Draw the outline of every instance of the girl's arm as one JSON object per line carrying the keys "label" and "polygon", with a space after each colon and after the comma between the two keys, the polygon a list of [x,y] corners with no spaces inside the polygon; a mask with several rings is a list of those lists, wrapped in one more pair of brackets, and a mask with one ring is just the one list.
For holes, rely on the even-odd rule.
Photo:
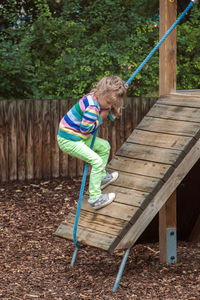
{"label": "girl's arm", "polygon": [[100,115],[99,116],[99,111],[97,107],[95,106],[88,106],[83,115],[82,122],[81,121],[80,131],[85,134],[94,132],[102,123],[102,119]]}

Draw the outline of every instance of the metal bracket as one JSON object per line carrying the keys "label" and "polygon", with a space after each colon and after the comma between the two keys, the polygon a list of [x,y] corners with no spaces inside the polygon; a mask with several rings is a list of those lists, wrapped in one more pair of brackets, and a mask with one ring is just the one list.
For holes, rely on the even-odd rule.
{"label": "metal bracket", "polygon": [[177,241],[176,228],[167,228],[166,231],[166,257],[167,263],[176,263],[177,261]]}

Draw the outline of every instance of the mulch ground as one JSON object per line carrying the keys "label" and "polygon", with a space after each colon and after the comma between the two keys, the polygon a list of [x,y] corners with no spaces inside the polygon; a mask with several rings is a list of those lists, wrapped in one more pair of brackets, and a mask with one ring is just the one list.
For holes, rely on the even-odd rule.
{"label": "mulch ground", "polygon": [[59,300],[98,299],[140,299],[145,300],[149,299],[172,300],[176,299],[185,300],[200,299],[200,243],[195,244],[183,242],[178,242],[178,263],[170,265],[160,265],[158,243],[146,244],[137,244],[131,249],[123,276],[116,294],[111,291],[114,284],[123,253],[119,252],[112,254],[90,247],[80,250],[74,268],[69,267],[74,249],[73,242],[57,237],[53,234],[70,209],[74,206],[74,202],[78,197],[80,186],[80,180],[61,179],[57,180],[1,184],[0,191],[0,299],[8,300],[53,299]]}

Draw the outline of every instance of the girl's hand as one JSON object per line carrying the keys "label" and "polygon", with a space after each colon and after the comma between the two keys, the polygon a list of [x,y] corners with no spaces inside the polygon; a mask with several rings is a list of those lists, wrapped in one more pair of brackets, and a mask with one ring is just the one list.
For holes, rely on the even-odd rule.
{"label": "girl's hand", "polygon": [[111,110],[111,113],[117,118],[119,118],[121,114],[121,108],[114,105]]}
{"label": "girl's hand", "polygon": [[108,120],[107,119],[108,115],[110,111],[110,109],[105,109],[107,110],[102,110],[100,114],[100,115],[102,119],[102,121]]}

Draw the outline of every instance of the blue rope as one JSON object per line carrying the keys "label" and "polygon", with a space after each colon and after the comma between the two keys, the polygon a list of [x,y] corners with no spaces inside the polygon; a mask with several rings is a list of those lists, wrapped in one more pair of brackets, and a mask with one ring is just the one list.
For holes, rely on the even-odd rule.
{"label": "blue rope", "polygon": [[[74,245],[75,243],[76,248],[82,248],[85,246],[80,246],[77,241],[76,234],[77,232],[78,222],[80,215],[81,208],[83,195],[85,186],[86,179],[87,175],[88,167],[88,163],[86,163],[85,166],[83,175],[82,180],[79,196],[79,198],[78,202],[76,215],[74,224],[73,235]],[[98,129],[97,129],[94,134],[93,137],[90,147],[92,150],[94,143],[95,139],[98,131]]]}
{"label": "blue rope", "polygon": [[175,22],[169,29],[157,44],[148,55],[135,71],[127,81],[125,84],[125,85],[129,85],[130,83],[133,79],[139,72],[144,66],[147,62],[153,55],[164,41],[171,32],[185,15],[187,13],[197,0],[192,0],[190,3],[180,16]]}
{"label": "blue rope", "polygon": [[[187,13],[197,0],[191,0],[190,4],[187,7],[180,16],[165,34],[153,49],[145,59],[139,66],[127,81],[124,85],[129,85],[130,83],[133,79],[139,72],[160,46],[171,32],[185,15]],[[82,202],[85,184],[88,169],[88,165],[86,162],[83,175],[81,187],[79,197],[76,215],[74,224],[73,237],[74,243],[77,249],[78,248],[82,248],[85,246],[80,246],[77,241],[76,236],[78,224]],[[95,133],[94,133],[90,148],[92,149],[94,144],[95,139],[97,134],[97,129]]]}

